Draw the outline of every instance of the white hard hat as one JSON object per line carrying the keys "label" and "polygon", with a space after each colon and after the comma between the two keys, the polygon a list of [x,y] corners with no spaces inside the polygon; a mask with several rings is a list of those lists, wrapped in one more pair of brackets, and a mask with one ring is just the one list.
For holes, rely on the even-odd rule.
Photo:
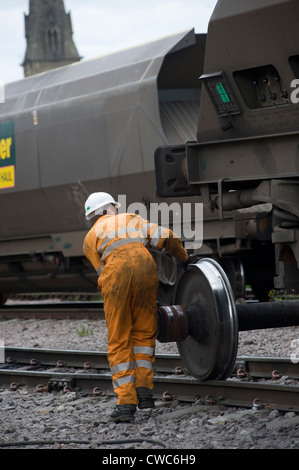
{"label": "white hard hat", "polygon": [[97,215],[101,215],[105,209],[109,204],[113,204],[116,208],[120,207],[120,203],[116,202],[113,197],[109,194],[104,192],[97,192],[91,194],[88,198],[85,203],[85,214],[87,221]]}

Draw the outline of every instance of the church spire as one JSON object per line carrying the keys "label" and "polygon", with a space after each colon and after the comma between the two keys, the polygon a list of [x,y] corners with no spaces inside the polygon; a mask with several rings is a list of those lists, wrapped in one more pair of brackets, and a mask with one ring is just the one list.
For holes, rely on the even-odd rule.
{"label": "church spire", "polygon": [[73,34],[70,13],[65,13],[64,0],[30,0],[29,5],[29,15],[25,15],[25,34],[27,42],[27,48],[23,64],[25,77],[76,62],[82,58],[79,55],[73,40]]}

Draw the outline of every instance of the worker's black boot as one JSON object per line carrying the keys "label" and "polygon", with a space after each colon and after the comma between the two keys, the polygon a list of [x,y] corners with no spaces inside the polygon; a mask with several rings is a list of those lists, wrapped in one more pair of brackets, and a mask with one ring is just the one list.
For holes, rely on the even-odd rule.
{"label": "worker's black boot", "polygon": [[110,421],[117,423],[126,422],[130,422],[134,421],[134,415],[136,411],[136,405],[134,404],[127,404],[123,405],[116,405],[116,407],[112,414],[110,416]]}
{"label": "worker's black boot", "polygon": [[136,389],[138,401],[138,408],[141,409],[150,408],[154,408],[155,406],[154,400],[153,397],[153,392],[149,388],[143,387],[138,387]]}

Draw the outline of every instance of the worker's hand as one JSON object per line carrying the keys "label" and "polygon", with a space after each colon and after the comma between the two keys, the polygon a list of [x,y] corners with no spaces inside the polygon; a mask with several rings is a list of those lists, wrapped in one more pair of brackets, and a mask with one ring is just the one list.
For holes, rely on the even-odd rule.
{"label": "worker's hand", "polygon": [[187,271],[189,263],[190,264],[195,264],[197,260],[197,259],[196,255],[192,254],[190,254],[188,260],[186,262],[182,263],[182,268],[183,266],[184,271]]}

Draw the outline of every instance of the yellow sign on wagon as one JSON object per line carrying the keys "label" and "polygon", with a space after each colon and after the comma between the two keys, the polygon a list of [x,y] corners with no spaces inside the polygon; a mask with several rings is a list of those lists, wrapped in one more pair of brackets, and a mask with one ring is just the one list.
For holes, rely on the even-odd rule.
{"label": "yellow sign on wagon", "polygon": [[4,167],[0,168],[0,189],[14,187],[15,185],[15,167],[13,164],[12,166]]}
{"label": "yellow sign on wagon", "polygon": [[15,138],[15,130],[14,121],[6,121],[4,122],[0,122],[0,189],[11,188],[15,186],[16,161]]}

